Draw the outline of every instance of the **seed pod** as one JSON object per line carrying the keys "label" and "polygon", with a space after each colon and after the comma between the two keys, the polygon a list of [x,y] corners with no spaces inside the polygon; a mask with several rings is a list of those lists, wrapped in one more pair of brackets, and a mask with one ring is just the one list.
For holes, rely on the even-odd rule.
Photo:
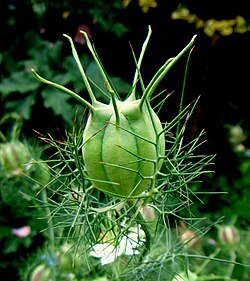
{"label": "seed pod", "polygon": [[239,234],[237,228],[232,225],[227,225],[225,226],[221,226],[219,229],[218,233],[219,241],[224,245],[226,245],[230,247],[232,246],[236,246],[238,244],[239,240]]}
{"label": "seed pod", "polygon": [[49,166],[44,162],[40,161],[33,164],[33,172],[31,175],[32,178],[39,184],[43,187],[49,183],[51,179],[50,171],[49,170]]}
{"label": "seed pod", "polygon": [[37,266],[36,266],[31,273],[30,276],[29,280],[32,281],[47,281],[51,280],[51,276],[52,274],[50,268],[48,268],[44,265],[46,264],[41,264]]}
{"label": "seed pod", "polygon": [[101,104],[95,111],[90,114],[84,133],[83,157],[88,174],[94,186],[103,191],[118,196],[134,196],[140,194],[144,191],[149,189],[153,181],[153,177],[161,167],[162,163],[159,158],[164,156],[165,146],[164,134],[159,135],[163,130],[160,120],[150,106],[145,105],[140,109],[140,100],[127,100],[123,102],[117,100],[118,116],[115,115],[113,105],[107,105]]}
{"label": "seed pod", "polygon": [[[82,31],[86,39],[86,43],[98,66],[110,96],[110,100],[109,104],[104,104],[96,100],[88,79],[83,69],[72,40],[69,36],[65,35],[70,42],[73,54],[91,99],[91,104],[72,91],[58,84],[49,81],[41,77],[32,69],[34,76],[40,81],[48,84],[62,90],[82,103],[90,112],[83,136],[83,143],[82,150],[85,169],[87,173],[87,177],[94,187],[104,192],[117,197],[131,197],[139,195],[143,192],[154,188],[154,184],[157,175],[163,163],[165,148],[164,130],[158,117],[150,105],[151,96],[158,84],[175,63],[192,45],[195,37],[193,37],[190,43],[175,57],[170,59],[159,69],[146,88],[145,88],[139,71],[144,53],[151,34],[151,28],[149,27],[148,35],[143,45],[140,57],[136,65],[136,71],[130,95],[125,101],[122,101],[106,72],[86,33]],[[143,94],[138,100],[135,93],[138,80],[142,86]]]}
{"label": "seed pod", "polygon": [[29,168],[29,166],[24,164],[27,164],[30,159],[30,154],[27,148],[22,142],[16,141],[17,142],[12,142],[4,143],[0,144],[0,166],[3,170],[4,174],[8,177],[13,177],[22,176],[24,172],[26,172]]}

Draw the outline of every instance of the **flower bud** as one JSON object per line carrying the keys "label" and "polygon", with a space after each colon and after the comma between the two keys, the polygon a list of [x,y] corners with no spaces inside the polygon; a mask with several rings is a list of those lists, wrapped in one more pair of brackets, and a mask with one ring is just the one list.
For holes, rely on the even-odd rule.
{"label": "flower bud", "polygon": [[230,127],[229,136],[229,142],[234,145],[241,143],[244,141],[245,141],[246,137],[243,130],[241,126],[237,125]]}
{"label": "flower bud", "polygon": [[218,235],[219,241],[224,245],[231,246],[235,246],[239,241],[239,234],[237,228],[232,225],[225,225],[227,226],[222,226],[219,228]]}
{"label": "flower bud", "polygon": [[32,281],[47,281],[51,280],[51,273],[49,268],[45,268],[47,267],[43,264],[39,264],[41,265],[36,266],[31,273],[29,280]]}
{"label": "flower bud", "polygon": [[152,206],[148,205],[147,205],[143,207],[142,206],[141,213],[144,219],[148,222],[155,222],[157,220],[157,216],[155,210]]}
{"label": "flower bud", "polygon": [[40,185],[44,186],[49,183],[49,182],[51,179],[50,170],[49,172],[49,167],[45,162],[39,161],[41,162],[34,163],[33,166],[34,170],[32,176],[33,179],[37,181]]}
{"label": "flower bud", "polygon": [[195,232],[191,230],[186,230],[188,231],[183,232],[180,237],[180,241],[185,245],[189,247],[189,248],[194,250],[195,249],[199,248],[200,247],[199,238],[195,233]]}
{"label": "flower bud", "polygon": [[8,177],[13,177],[22,176],[24,172],[25,172],[29,169],[29,165],[25,165],[29,162],[30,158],[30,153],[28,149],[23,143],[18,141],[19,142],[12,142],[4,143],[0,144],[0,166],[2,169],[4,174]]}
{"label": "flower bud", "polygon": [[199,239],[200,241],[200,237],[191,229],[187,229],[185,223],[182,221],[180,221],[179,224],[180,224],[179,227],[180,236],[179,238],[181,243],[189,248],[193,250],[200,248],[201,245]]}

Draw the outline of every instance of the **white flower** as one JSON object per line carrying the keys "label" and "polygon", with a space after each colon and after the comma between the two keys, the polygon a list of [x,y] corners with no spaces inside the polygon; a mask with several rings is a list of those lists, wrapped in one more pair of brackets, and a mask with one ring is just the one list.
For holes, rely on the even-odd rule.
{"label": "white flower", "polygon": [[114,262],[117,256],[121,255],[121,252],[116,250],[116,249],[112,244],[106,243],[101,243],[93,246],[93,250],[90,253],[90,255],[94,257],[101,258],[101,261],[102,265],[103,265]]}
{"label": "white flower", "polygon": [[108,243],[107,242],[101,243],[94,245],[92,250],[90,253],[91,256],[98,258],[102,259],[101,260],[102,265],[108,264],[114,262],[117,257],[123,255],[129,255],[127,256],[139,254],[138,247],[142,245],[145,241],[145,233],[138,227],[134,227],[129,229],[129,233],[128,234],[123,236],[117,241],[115,239],[112,241],[116,242],[116,244]]}

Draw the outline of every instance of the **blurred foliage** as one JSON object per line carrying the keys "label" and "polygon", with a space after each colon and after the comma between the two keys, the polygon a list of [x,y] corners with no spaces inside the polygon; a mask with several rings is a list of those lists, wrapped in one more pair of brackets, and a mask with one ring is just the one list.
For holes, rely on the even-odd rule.
{"label": "blurred foliage", "polygon": [[238,218],[238,224],[243,228],[249,226],[250,218],[249,208],[250,188],[249,190],[250,182],[250,150],[247,143],[248,143],[249,136],[245,130],[244,131],[241,125],[237,124],[238,125],[227,125],[228,137],[228,141],[233,152],[236,156],[238,160],[238,175],[233,178],[233,180],[227,175],[220,175],[216,183],[217,187],[222,191],[226,192],[228,194],[222,197],[223,204],[221,207],[221,214],[228,218],[235,216]]}
{"label": "blurred foliage", "polygon": [[[157,6],[157,1],[153,0],[138,0],[138,4],[144,13],[147,13],[148,12],[150,8],[156,8]],[[129,5],[132,0],[122,0],[123,5],[125,8]]]}
{"label": "blurred foliage", "polygon": [[[57,41],[53,43],[42,39],[34,33],[26,33],[27,39],[32,47],[27,51],[28,59],[16,63],[13,70],[13,59],[5,57],[5,65],[9,72],[8,77],[3,78],[0,87],[5,112],[18,112],[24,120],[30,120],[32,116],[32,109],[38,100],[37,96],[42,97],[43,106],[52,110],[54,114],[60,117],[65,125],[68,126],[73,122],[76,109],[74,100],[54,89],[48,87],[44,87],[34,79],[29,69],[34,66],[41,73],[45,74],[50,80],[59,81],[64,86],[70,85],[76,92],[84,94],[85,86],[79,73],[71,56],[64,57],[64,63],[60,62],[62,53],[62,41]],[[87,75],[101,88],[105,88],[95,65],[85,54],[81,59],[84,64],[87,65],[86,70]],[[130,86],[117,77],[112,78],[114,83],[118,88],[125,96]]]}
{"label": "blurred foliage", "polygon": [[[52,80],[59,81],[63,85],[71,86],[79,93],[84,93],[85,87],[78,72],[77,71],[71,56],[67,56],[67,50],[64,49],[64,44],[63,37],[58,38],[58,33],[54,38],[50,31],[57,32],[51,24],[66,25],[71,21],[71,17],[77,18],[82,17],[87,19],[87,23],[99,26],[104,31],[109,31],[121,37],[128,29],[122,24],[115,20],[116,10],[122,9],[121,1],[108,1],[110,2],[97,1],[93,7],[92,1],[81,1],[77,4],[84,7],[84,12],[73,5],[68,1],[63,1],[59,3],[55,1],[23,1],[21,6],[19,2],[5,3],[1,3],[1,10],[6,12],[1,19],[2,26],[0,30],[2,37],[6,38],[0,48],[1,53],[0,58],[1,80],[0,85],[2,112],[18,112],[23,119],[27,121],[32,121],[33,115],[36,110],[40,111],[42,115],[49,115],[49,119],[56,115],[66,127],[73,123],[74,116],[76,109],[76,104],[68,97],[56,91],[41,86],[30,73],[31,66],[37,69],[42,73],[46,73],[47,77]],[[95,68],[88,58],[88,54],[84,54],[82,60],[85,65],[89,65],[86,70],[92,79],[96,75]],[[119,78],[114,77],[114,83],[125,92],[128,88],[126,84]],[[73,27],[76,41],[78,27],[82,27],[82,21],[78,19],[78,25]],[[25,10],[25,15],[29,15],[30,21],[29,26],[22,22]],[[78,40],[80,46],[85,43]],[[75,25],[73,20],[70,26]],[[100,82],[97,76],[97,84]],[[20,25],[20,30],[16,28]],[[66,28],[64,32],[70,29]]]}
{"label": "blurred foliage", "polygon": [[[55,77],[60,68],[59,60],[61,52],[61,42],[59,41],[53,43],[43,40],[37,35],[33,33],[27,33],[26,37],[32,47],[27,51],[28,59],[14,63],[11,57],[5,57],[5,66],[9,71],[9,75],[3,78],[0,86],[0,90],[2,94],[2,101],[4,102],[5,112],[18,112],[24,120],[30,120],[32,115],[32,107],[37,102],[36,95],[38,94],[43,97],[44,106],[47,108],[53,108],[52,105],[56,102],[57,106],[53,109],[55,114],[60,115],[64,122],[68,123],[69,119],[74,117],[72,113],[74,110],[67,98],[55,92],[48,91],[48,89],[41,89],[40,85],[30,75],[30,66],[35,65],[39,65],[39,69],[43,72],[47,73],[49,76],[58,79],[62,79],[63,84],[76,81],[80,79],[73,71],[67,72],[70,74],[62,77]],[[66,67],[70,67],[70,65],[66,65]]]}
{"label": "blurred foliage", "polygon": [[190,24],[194,24],[196,29],[200,29],[209,37],[213,37],[214,35],[227,36],[228,36],[234,33],[244,33],[249,31],[250,30],[250,26],[247,22],[245,18],[240,15],[239,15],[232,19],[220,19],[222,20],[212,19],[204,20],[202,19],[197,15],[190,12],[188,8],[180,4],[175,11],[172,12],[171,17],[174,20],[182,20],[186,21]]}
{"label": "blurred foliage", "polygon": [[[41,183],[45,183],[50,180],[50,175],[46,165],[41,162],[40,158],[45,147],[40,147],[38,143],[34,141],[21,139],[20,135],[22,123],[19,115],[14,113],[4,115],[0,121],[1,129],[7,122],[8,126],[6,131],[0,130],[0,135],[1,139],[0,146],[0,239],[1,262],[0,271],[10,272],[10,278],[16,278],[17,271],[22,261],[19,257],[28,258],[28,254],[36,250],[45,239],[46,235],[41,233],[41,229],[46,228],[46,222],[38,219],[44,216],[43,210],[36,208],[40,205],[35,201],[30,199],[36,194],[41,192]],[[39,163],[36,165],[33,163]]]}
{"label": "blurred foliage", "polygon": [[[223,173],[224,174],[210,175],[206,176],[203,183],[197,183],[197,187],[193,186],[196,188],[201,189],[205,188],[215,193],[218,191],[222,194],[213,195],[212,198],[204,198],[203,204],[200,205],[199,212],[208,216],[213,220],[216,220],[223,216],[227,222],[233,218],[237,218],[236,223],[237,227],[242,229],[249,228],[250,218],[249,207],[250,189],[249,191],[250,179],[250,150],[248,145],[249,135],[239,124],[233,125],[229,124],[225,124],[225,132],[229,146],[229,150],[234,156],[237,162],[237,168],[234,168],[234,175]],[[213,200],[216,204],[212,204]]]}

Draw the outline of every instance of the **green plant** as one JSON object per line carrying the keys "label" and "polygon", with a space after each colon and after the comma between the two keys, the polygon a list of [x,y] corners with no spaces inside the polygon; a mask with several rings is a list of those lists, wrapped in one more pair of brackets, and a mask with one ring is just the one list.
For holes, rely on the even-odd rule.
{"label": "green plant", "polygon": [[[93,185],[101,190],[113,195],[126,197],[141,194],[143,191],[154,188],[156,177],[162,165],[165,152],[164,130],[157,115],[150,106],[150,102],[151,96],[160,81],[174,64],[192,44],[192,42],[175,58],[168,60],[155,76],[149,85],[145,88],[142,80],[140,81],[143,89],[143,94],[140,99],[136,99],[136,86],[139,75],[140,64],[145,50],[142,51],[131,92],[124,102],[122,101],[116,89],[112,84],[111,80],[107,75],[97,55],[88,38],[86,33],[83,32],[87,41],[88,46],[97,64],[105,82],[110,95],[110,99],[109,104],[100,103],[95,97],[86,75],[82,67],[71,38],[66,36],[70,41],[75,59],[82,75],[82,77],[91,98],[92,105],[73,92],[59,85],[44,79],[33,70],[35,77],[41,81],[63,90],[72,97],[74,97],[90,110],[90,114],[83,135],[83,155],[85,167]],[[145,49],[151,33],[151,29],[144,47]]]}
{"label": "green plant", "polygon": [[[57,185],[46,185],[47,191],[52,195],[42,203],[48,208],[47,217],[51,224],[49,229],[58,240],[53,240],[53,245],[69,243],[68,252],[73,254],[73,263],[83,259],[88,266],[79,273],[72,274],[77,280],[101,277],[111,280],[133,280],[135,276],[149,280],[157,278],[170,280],[184,267],[188,269],[189,259],[195,258],[183,244],[180,233],[173,227],[181,219],[203,236],[211,226],[198,227],[192,214],[192,205],[198,197],[189,187],[200,174],[210,172],[204,168],[211,163],[212,156],[194,155],[195,150],[202,144],[203,130],[194,140],[185,143],[184,136],[186,126],[196,103],[183,107],[183,94],[178,115],[170,122],[161,124],[156,114],[161,108],[166,99],[165,97],[153,110],[149,104],[163,93],[153,95],[159,83],[178,60],[193,46],[195,36],[190,42],[178,55],[166,61],[146,87],[140,72],[142,61],[151,33],[150,27],[138,61],[134,53],[136,68],[135,75],[131,89],[125,101],[121,101],[117,92],[106,72],[95,50],[84,32],[88,47],[102,75],[106,90],[100,92],[108,98],[108,105],[97,101],[91,86],[97,87],[95,82],[88,78],[77,55],[72,39],[68,36],[76,62],[90,96],[92,104],[69,89],[43,78],[32,69],[34,76],[40,81],[63,91],[83,104],[90,112],[89,116],[83,116],[83,120],[88,122],[84,128],[75,124],[72,133],[67,133],[64,142],[58,142],[50,136],[39,136],[58,151],[48,162],[51,168],[53,181]],[[53,266],[52,279],[61,274]],[[141,85],[142,97],[138,97],[137,84]],[[57,260],[55,250],[50,253],[50,257]],[[183,93],[185,88],[186,67],[184,78]],[[135,145],[139,146],[139,150],[133,150]],[[107,155],[103,159],[96,155]]]}
{"label": "green plant", "polygon": [[22,268],[22,260],[28,257],[30,253],[39,247],[46,239],[46,235],[39,233],[46,225],[45,221],[36,219],[42,216],[43,212],[40,208],[35,208],[37,202],[31,199],[31,196],[41,192],[41,185],[46,185],[50,180],[50,174],[47,164],[40,159],[43,149],[36,143],[32,143],[20,137],[22,123],[22,118],[16,113],[5,114],[0,121],[0,187],[0,234],[1,262],[0,269],[5,271],[11,279],[16,279],[18,274],[17,268]]}

